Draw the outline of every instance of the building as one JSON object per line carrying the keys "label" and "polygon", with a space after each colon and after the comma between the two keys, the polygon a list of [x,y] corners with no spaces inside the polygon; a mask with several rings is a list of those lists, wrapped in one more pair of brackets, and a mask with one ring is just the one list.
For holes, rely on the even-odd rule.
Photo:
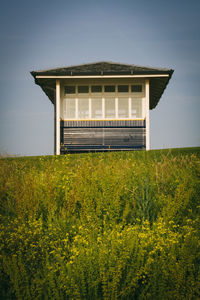
{"label": "building", "polygon": [[150,146],[149,131],[149,110],[155,108],[159,101],[173,73],[172,69],[144,67],[140,66],[109,62],[97,62],[86,64],[31,72],[36,84],[40,86],[54,105],[55,110],[55,155],[71,152],[100,151],[144,149],[149,150]]}

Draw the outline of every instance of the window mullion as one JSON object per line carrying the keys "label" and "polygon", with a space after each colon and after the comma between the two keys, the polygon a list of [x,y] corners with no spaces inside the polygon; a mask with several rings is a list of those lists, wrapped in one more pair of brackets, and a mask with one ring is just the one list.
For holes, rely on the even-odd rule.
{"label": "window mullion", "polygon": [[105,119],[105,99],[106,98],[102,97],[102,119]]}
{"label": "window mullion", "polygon": [[131,97],[129,97],[128,105],[129,113],[129,117],[131,120],[132,115],[131,117]]}
{"label": "window mullion", "polygon": [[76,98],[75,101],[75,119],[78,119],[78,98]]}
{"label": "window mullion", "polygon": [[89,100],[89,119],[93,118],[92,117],[92,109],[91,102],[91,98],[87,99]]}
{"label": "window mullion", "polygon": [[115,100],[115,118],[118,119],[118,97],[116,97]]}

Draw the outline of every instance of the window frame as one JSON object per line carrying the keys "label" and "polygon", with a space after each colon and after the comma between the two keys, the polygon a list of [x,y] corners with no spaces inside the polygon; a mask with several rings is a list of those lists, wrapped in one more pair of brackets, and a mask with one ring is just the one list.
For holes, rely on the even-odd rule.
{"label": "window frame", "polygon": [[[71,84],[63,85],[63,94],[62,117],[65,120],[102,120],[141,120],[145,119],[145,87],[145,83],[133,83],[129,82],[128,84],[124,83],[120,83],[114,84],[106,83],[100,84],[96,83],[82,84]],[[87,118],[83,118],[79,117],[79,100],[80,98],[88,99],[88,106],[89,114]],[[94,117],[93,111],[92,100],[97,98],[101,98],[102,116],[100,117]],[[74,99],[75,103],[75,107],[74,118],[67,118],[66,115],[67,115],[66,108],[63,107],[67,107],[65,101],[69,98],[70,100]],[[112,117],[106,117],[106,102],[105,102],[107,98],[115,99],[115,104],[114,113]],[[140,99],[141,102],[139,111],[140,115],[138,117],[134,117],[132,113],[132,104],[134,98]],[[119,117],[120,114],[119,109],[119,102],[122,97],[127,101],[125,109],[127,117]],[[65,86],[75,86],[75,94],[65,94]],[[132,85],[142,85],[142,92],[132,92]],[[115,86],[115,92],[111,91],[112,92],[105,92],[105,86]],[[80,93],[78,89],[81,86],[88,86],[88,92]],[[101,92],[92,92],[92,86],[101,86]],[[119,86],[128,86],[128,92],[126,91],[119,92]],[[128,108],[126,107],[128,102]],[[122,107],[120,103],[121,108]]]}
{"label": "window frame", "polygon": [[[76,85],[68,85],[64,86],[64,95],[75,95],[76,93]],[[68,93],[66,92],[66,88],[71,88],[74,87],[74,92],[72,93]]]}
{"label": "window frame", "polygon": [[[77,85],[77,94],[84,95],[82,94],[86,95],[89,94],[90,90],[90,86],[88,85]],[[79,88],[88,88],[88,91],[86,92],[81,92],[80,93]]]}

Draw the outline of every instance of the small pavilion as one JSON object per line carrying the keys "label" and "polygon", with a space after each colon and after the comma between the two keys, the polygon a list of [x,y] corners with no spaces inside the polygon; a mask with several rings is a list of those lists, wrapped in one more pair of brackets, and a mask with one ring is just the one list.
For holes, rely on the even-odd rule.
{"label": "small pavilion", "polygon": [[54,106],[54,150],[56,155],[75,152],[100,151],[117,151],[141,149],[150,150],[149,114],[149,110],[154,109],[157,105],[173,73],[173,69],[156,68],[125,64],[110,62],[97,62],[85,64],[31,72],[36,84],[40,86]]}

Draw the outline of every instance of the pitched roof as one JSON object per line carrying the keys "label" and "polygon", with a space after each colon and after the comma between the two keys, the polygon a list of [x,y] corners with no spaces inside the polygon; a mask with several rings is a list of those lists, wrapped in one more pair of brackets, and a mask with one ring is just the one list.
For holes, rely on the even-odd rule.
{"label": "pitched roof", "polygon": [[159,73],[160,74],[168,72],[173,70],[171,70],[164,68],[157,68],[141,66],[129,64],[116,63],[112,62],[107,62],[101,61],[103,62],[97,62],[91,63],[72,66],[62,67],[51,69],[41,70],[37,71],[33,71],[30,73],[34,76],[35,75],[49,75],[56,76],[69,75],[73,76],[78,75],[112,75],[116,74],[118,75],[141,74],[155,74]]}
{"label": "pitched roof", "polygon": [[[54,92],[55,88],[55,79],[49,78],[37,78],[37,76],[71,76],[69,77],[82,76],[84,79],[84,76],[105,76],[107,75],[112,76],[121,75],[123,78],[123,75],[146,75],[146,79],[150,75],[158,75],[154,78],[149,77],[150,81],[150,109],[152,109],[156,106],[160,99],[173,73],[173,69],[147,67],[135,65],[110,62],[103,61],[101,62],[97,62],[91,63],[72,66],[63,67],[52,69],[34,71],[30,72],[35,79],[35,83],[41,86],[43,90],[54,104],[54,100],[55,94]],[[166,75],[168,77],[162,77],[162,75]]]}

